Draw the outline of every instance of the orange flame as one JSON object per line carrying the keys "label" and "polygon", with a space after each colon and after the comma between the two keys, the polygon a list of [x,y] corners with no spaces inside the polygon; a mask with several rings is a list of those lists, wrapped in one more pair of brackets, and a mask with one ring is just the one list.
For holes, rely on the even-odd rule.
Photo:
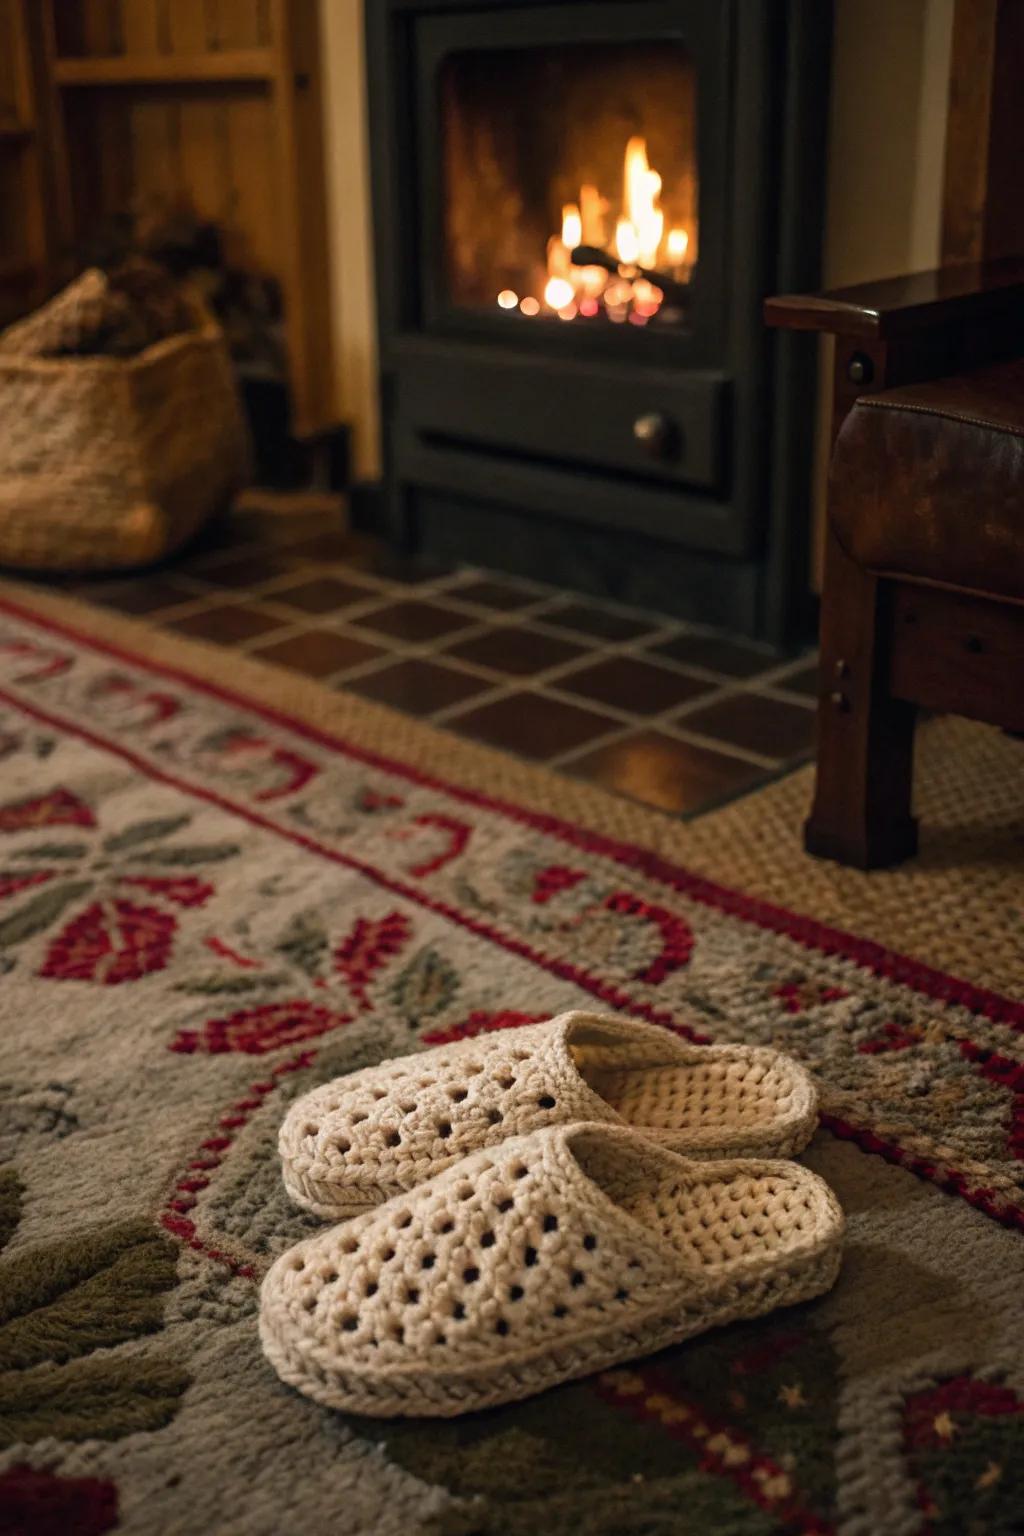
{"label": "orange flame", "polygon": [[[623,271],[610,277],[602,266],[574,267],[571,254],[581,243],[608,250],[606,219],[610,205],[593,184],[583,184],[577,202],[562,204],[560,233],[552,235],[547,244],[544,304],[564,319],[574,319],[579,312],[588,318],[598,313],[600,299],[610,319],[630,318],[641,324],[656,313],[665,298],[661,287]],[[659,259],[675,269],[685,264],[690,242],[689,231],[677,226],[666,231],[665,212],[660,206],[662,176],[649,165],[646,139],[639,135],[629,138],[624,155],[621,212],[615,220],[612,248],[623,268],[639,266],[657,271]],[[512,290],[504,290],[497,300],[503,309],[517,306],[524,315],[537,315],[542,304],[531,295],[519,300]]]}

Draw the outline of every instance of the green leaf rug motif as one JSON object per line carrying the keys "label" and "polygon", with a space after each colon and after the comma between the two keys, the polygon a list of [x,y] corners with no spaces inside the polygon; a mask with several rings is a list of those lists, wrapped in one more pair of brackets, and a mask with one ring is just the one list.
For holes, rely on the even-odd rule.
{"label": "green leaf rug motif", "polygon": [[[144,1220],[130,1220],[22,1249],[0,1261],[0,1446],[52,1436],[68,1440],[92,1438],[115,1439],[136,1431],[157,1429],[171,1420],[190,1379],[187,1372],[163,1355],[117,1349],[163,1328],[165,1294],[176,1282],[176,1245]],[[17,1218],[17,1188],[8,1169],[0,1179],[0,1226],[12,1231]]]}

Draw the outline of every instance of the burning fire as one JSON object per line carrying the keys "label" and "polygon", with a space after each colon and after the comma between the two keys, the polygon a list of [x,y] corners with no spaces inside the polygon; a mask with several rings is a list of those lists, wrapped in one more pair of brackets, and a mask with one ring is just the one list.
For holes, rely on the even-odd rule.
{"label": "burning fire", "polygon": [[[620,220],[617,227],[617,249],[621,261],[652,267],[656,264],[664,230],[664,214],[656,204],[662,189],[662,177],[650,168],[647,157],[645,140],[635,136],[628,142],[625,155],[624,185],[624,202],[626,217]],[[624,235],[630,255],[625,253],[622,243]]]}
{"label": "burning fire", "polygon": [[[624,159],[621,210],[615,219],[611,242],[608,235],[610,203],[593,185],[581,185],[578,202],[563,205],[561,231],[547,242],[546,262],[547,278],[541,298],[504,289],[497,299],[500,307],[534,317],[546,309],[564,320],[596,317],[603,308],[610,320],[645,325],[665,303],[665,291],[657,279],[676,288],[689,281],[693,264],[687,264],[690,241],[689,231],[680,227],[666,228],[665,212],[660,205],[663,178],[648,162],[646,139],[636,135],[627,142]],[[581,246],[602,257],[600,263],[574,265],[571,255]]]}

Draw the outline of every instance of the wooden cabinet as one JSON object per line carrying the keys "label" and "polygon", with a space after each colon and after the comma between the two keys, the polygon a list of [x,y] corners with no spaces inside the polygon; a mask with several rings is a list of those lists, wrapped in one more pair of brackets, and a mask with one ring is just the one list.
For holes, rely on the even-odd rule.
{"label": "wooden cabinet", "polygon": [[[222,229],[229,264],[276,278],[282,291],[293,430],[298,437],[316,436],[334,422],[317,0],[0,0],[0,8],[20,10],[32,25],[39,84],[38,114],[50,149],[47,205],[54,212],[54,244],[65,260],[110,215],[136,206],[185,203]],[[0,186],[0,211],[12,206]],[[37,237],[36,260],[45,256]]]}

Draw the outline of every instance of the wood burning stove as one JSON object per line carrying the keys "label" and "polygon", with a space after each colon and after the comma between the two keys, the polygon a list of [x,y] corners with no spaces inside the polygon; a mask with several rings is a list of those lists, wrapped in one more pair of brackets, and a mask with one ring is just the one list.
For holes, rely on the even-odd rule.
{"label": "wood burning stove", "polygon": [[783,641],[805,618],[813,357],[763,330],[759,307],[766,292],[813,285],[818,277],[831,7],[818,0],[366,0],[388,522],[394,537],[433,551],[565,583]]}

